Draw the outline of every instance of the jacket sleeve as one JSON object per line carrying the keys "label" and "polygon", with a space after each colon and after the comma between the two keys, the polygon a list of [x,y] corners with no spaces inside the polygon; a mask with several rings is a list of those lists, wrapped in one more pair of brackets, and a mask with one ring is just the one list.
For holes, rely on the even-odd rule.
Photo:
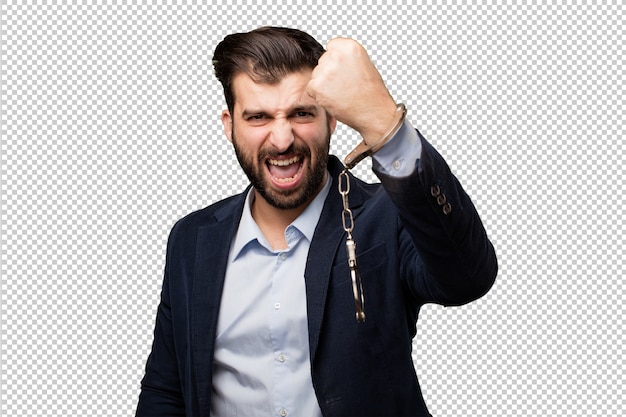
{"label": "jacket sleeve", "polygon": [[410,266],[414,258],[400,260],[403,265],[408,288],[413,292],[414,297],[422,302],[432,302],[447,305],[460,305],[474,300],[484,295],[494,283],[498,267],[494,249],[472,202],[442,157],[418,132],[422,147],[421,155],[412,174],[406,177],[394,177],[375,171],[387,193],[398,209],[401,223],[410,238],[405,239],[405,246],[412,244],[420,255],[426,274],[417,271],[422,265]]}
{"label": "jacket sleeve", "polygon": [[164,278],[162,287],[161,298],[157,313],[152,350],[146,364],[145,374],[141,384],[141,390],[136,413],[136,417],[153,416],[185,416],[185,408],[178,369],[177,357],[175,348],[172,313],[170,295],[170,280],[169,276],[172,240],[170,235]]}

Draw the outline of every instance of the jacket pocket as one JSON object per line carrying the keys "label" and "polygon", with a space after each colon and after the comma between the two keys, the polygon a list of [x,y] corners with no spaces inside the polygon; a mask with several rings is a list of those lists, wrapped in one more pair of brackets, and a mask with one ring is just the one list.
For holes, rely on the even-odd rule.
{"label": "jacket pocket", "polygon": [[[381,242],[371,247],[361,251],[357,241],[357,267],[362,279],[366,276],[387,264],[389,260],[385,243]],[[351,277],[347,257],[346,250],[340,251],[332,270],[330,286],[334,287],[344,285],[351,285]]]}

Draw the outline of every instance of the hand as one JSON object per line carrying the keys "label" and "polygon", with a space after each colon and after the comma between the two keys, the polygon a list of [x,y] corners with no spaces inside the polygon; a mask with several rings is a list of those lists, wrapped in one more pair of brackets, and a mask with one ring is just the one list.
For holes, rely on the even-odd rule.
{"label": "hand", "polygon": [[357,42],[351,39],[343,38],[338,38],[330,41],[327,45],[326,51],[319,60],[317,67],[313,70],[312,78],[307,87],[307,93],[315,99],[328,113],[339,121],[358,131],[369,146],[378,142],[393,124],[396,117],[396,104],[387,89],[380,75],[363,47]]}

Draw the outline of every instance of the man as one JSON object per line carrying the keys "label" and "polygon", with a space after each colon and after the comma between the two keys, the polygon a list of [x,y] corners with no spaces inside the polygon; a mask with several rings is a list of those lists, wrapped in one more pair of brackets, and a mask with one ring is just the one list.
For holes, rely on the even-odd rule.
{"label": "man", "polygon": [[[480,297],[493,285],[497,270],[496,256],[471,201],[440,156],[404,118],[403,107],[396,104],[361,44],[346,38],[329,41],[326,52],[312,37],[298,30],[266,27],[247,33],[229,35],[216,47],[213,64],[217,76],[223,85],[228,108],[221,115],[225,133],[252,185],[243,193],[186,216],[173,227],[168,244],[166,266],[151,355],[148,359],[137,411],[137,416],[384,416],[429,416],[412,363],[411,351],[419,308],[429,302],[458,306]],[[330,138],[339,120],[359,132],[364,140],[355,153],[373,154],[374,171],[383,184],[366,184],[344,172],[341,162],[329,154]],[[346,242],[356,242],[356,265],[349,262]]]}

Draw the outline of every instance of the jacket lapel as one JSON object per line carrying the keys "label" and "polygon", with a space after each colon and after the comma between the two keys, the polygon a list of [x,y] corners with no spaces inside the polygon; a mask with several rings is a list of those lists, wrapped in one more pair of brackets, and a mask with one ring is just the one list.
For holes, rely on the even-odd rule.
{"label": "jacket lapel", "polygon": [[193,356],[193,364],[200,410],[206,410],[207,414],[210,407],[210,398],[212,387],[212,369],[219,311],[231,241],[239,223],[247,191],[240,195],[214,213],[214,222],[199,226],[196,245],[196,260],[194,270],[192,293],[191,327]]}

